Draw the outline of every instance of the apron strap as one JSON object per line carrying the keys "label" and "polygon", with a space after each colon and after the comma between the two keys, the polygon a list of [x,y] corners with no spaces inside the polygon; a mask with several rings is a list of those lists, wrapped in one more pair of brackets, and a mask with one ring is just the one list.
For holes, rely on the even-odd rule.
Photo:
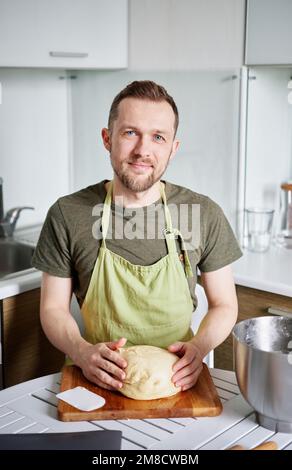
{"label": "apron strap", "polygon": [[164,207],[165,217],[166,225],[166,229],[168,232],[172,232],[173,228],[172,229],[172,224],[171,215],[168,207],[167,204],[166,196],[164,186],[161,182],[160,185],[160,192]]}
{"label": "apron strap", "polygon": [[102,246],[106,247],[106,243],[105,241],[107,234],[109,225],[111,209],[112,193],[112,188],[113,186],[112,181],[110,181],[106,197],[104,203],[102,218],[101,222],[102,234]]}
{"label": "apron strap", "polygon": [[[186,276],[189,277],[193,277],[193,274],[187,251],[186,249],[184,240],[181,233],[178,229],[173,229],[172,224],[171,215],[167,203],[164,186],[161,182],[160,185],[160,189],[161,197],[163,202],[165,215],[166,227],[163,232],[164,232],[168,250],[168,253],[177,253],[175,239],[177,235],[180,239],[182,249],[184,253],[184,261]],[[102,246],[106,248],[106,244],[105,240],[107,235],[109,225],[111,209],[112,193],[113,187],[113,183],[114,182],[110,181],[106,197],[104,203],[101,225],[102,227]]]}
{"label": "apron strap", "polygon": [[164,206],[166,224],[166,228],[164,229],[164,233],[169,253],[177,253],[176,243],[175,239],[177,235],[180,239],[181,245],[184,257],[184,263],[186,275],[188,277],[193,277],[193,273],[187,250],[185,244],[184,240],[181,233],[178,229],[173,229],[172,224],[171,215],[167,203],[164,186],[161,182],[160,185],[160,191]]}
{"label": "apron strap", "polygon": [[168,207],[167,204],[166,196],[164,186],[161,182],[160,184],[160,192],[163,203],[164,208],[165,220],[166,227],[163,231],[163,233],[165,237],[167,245],[168,253],[175,253],[177,252],[175,240],[175,236],[172,225],[171,215]]}

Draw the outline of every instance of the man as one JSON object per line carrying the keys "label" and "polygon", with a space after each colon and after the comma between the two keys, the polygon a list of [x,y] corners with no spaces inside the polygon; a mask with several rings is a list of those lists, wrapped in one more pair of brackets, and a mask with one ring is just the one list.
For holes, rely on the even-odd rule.
{"label": "man", "polygon": [[[44,331],[52,343],[69,356],[89,380],[104,388],[112,390],[122,388],[126,364],[118,352],[118,348],[135,344],[148,344],[166,348],[180,357],[173,368],[173,382],[185,391],[194,385],[202,369],[202,358],[228,336],[237,319],[237,302],[230,264],[242,254],[221,208],[206,196],[161,180],[170,160],[174,157],[179,144],[176,134],[179,119],[176,105],[164,88],[150,81],[134,81],[118,94],[112,104],[107,128],[102,129],[103,143],[109,154],[114,173],[113,181],[104,181],[59,199],[49,210],[33,260],[33,265],[43,271],[41,303],[41,320]],[[208,299],[209,309],[195,337],[190,328],[192,311],[196,306],[195,287],[197,265],[201,272],[201,280]],[[80,334],[78,327],[70,312],[71,295],[74,290],[80,305],[85,327],[84,339]],[[197,239],[186,248],[184,234],[189,223],[195,226]],[[173,207],[179,211],[185,206],[199,208],[196,217],[188,210],[187,218],[181,213],[176,224]],[[163,230],[154,230],[158,217],[163,223]],[[99,205],[103,210],[99,213],[101,225],[96,225]],[[128,217],[134,211],[136,216]]]}

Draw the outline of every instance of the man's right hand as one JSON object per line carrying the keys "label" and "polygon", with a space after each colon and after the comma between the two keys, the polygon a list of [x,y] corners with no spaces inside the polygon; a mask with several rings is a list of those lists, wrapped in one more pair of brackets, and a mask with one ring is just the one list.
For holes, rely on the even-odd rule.
{"label": "man's right hand", "polygon": [[123,385],[123,381],[126,375],[124,369],[127,365],[126,361],[125,361],[116,349],[120,348],[124,346],[127,340],[126,338],[120,338],[119,340],[111,342],[102,343],[98,343],[94,345],[88,344],[83,348],[78,362],[79,367],[81,368],[85,377],[90,381],[105,389],[112,390],[120,389]]}

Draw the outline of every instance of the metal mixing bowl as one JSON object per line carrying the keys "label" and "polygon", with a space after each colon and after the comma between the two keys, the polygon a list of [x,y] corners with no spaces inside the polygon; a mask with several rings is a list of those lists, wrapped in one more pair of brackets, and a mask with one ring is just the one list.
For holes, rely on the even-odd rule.
{"label": "metal mixing bowl", "polygon": [[286,432],[292,432],[292,318],[268,316],[249,319],[236,324],[233,330],[233,341],[235,368],[238,384],[242,394],[247,401],[256,411],[258,422],[264,427],[275,431]]}

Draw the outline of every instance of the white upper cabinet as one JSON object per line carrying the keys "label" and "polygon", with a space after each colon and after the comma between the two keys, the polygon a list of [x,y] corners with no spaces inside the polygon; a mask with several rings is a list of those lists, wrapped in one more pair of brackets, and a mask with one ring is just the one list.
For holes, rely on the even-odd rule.
{"label": "white upper cabinet", "polygon": [[0,67],[43,67],[73,69],[110,69],[127,67],[128,5],[127,0],[0,0]]}
{"label": "white upper cabinet", "polygon": [[130,42],[129,57],[130,68],[134,70],[170,70],[174,71],[183,70],[211,70],[236,67],[241,67],[243,62],[245,15],[245,0],[131,0],[130,5]]}
{"label": "white upper cabinet", "polygon": [[245,63],[248,65],[275,64],[292,64],[292,0],[248,0],[247,9],[246,38],[246,58]]}

